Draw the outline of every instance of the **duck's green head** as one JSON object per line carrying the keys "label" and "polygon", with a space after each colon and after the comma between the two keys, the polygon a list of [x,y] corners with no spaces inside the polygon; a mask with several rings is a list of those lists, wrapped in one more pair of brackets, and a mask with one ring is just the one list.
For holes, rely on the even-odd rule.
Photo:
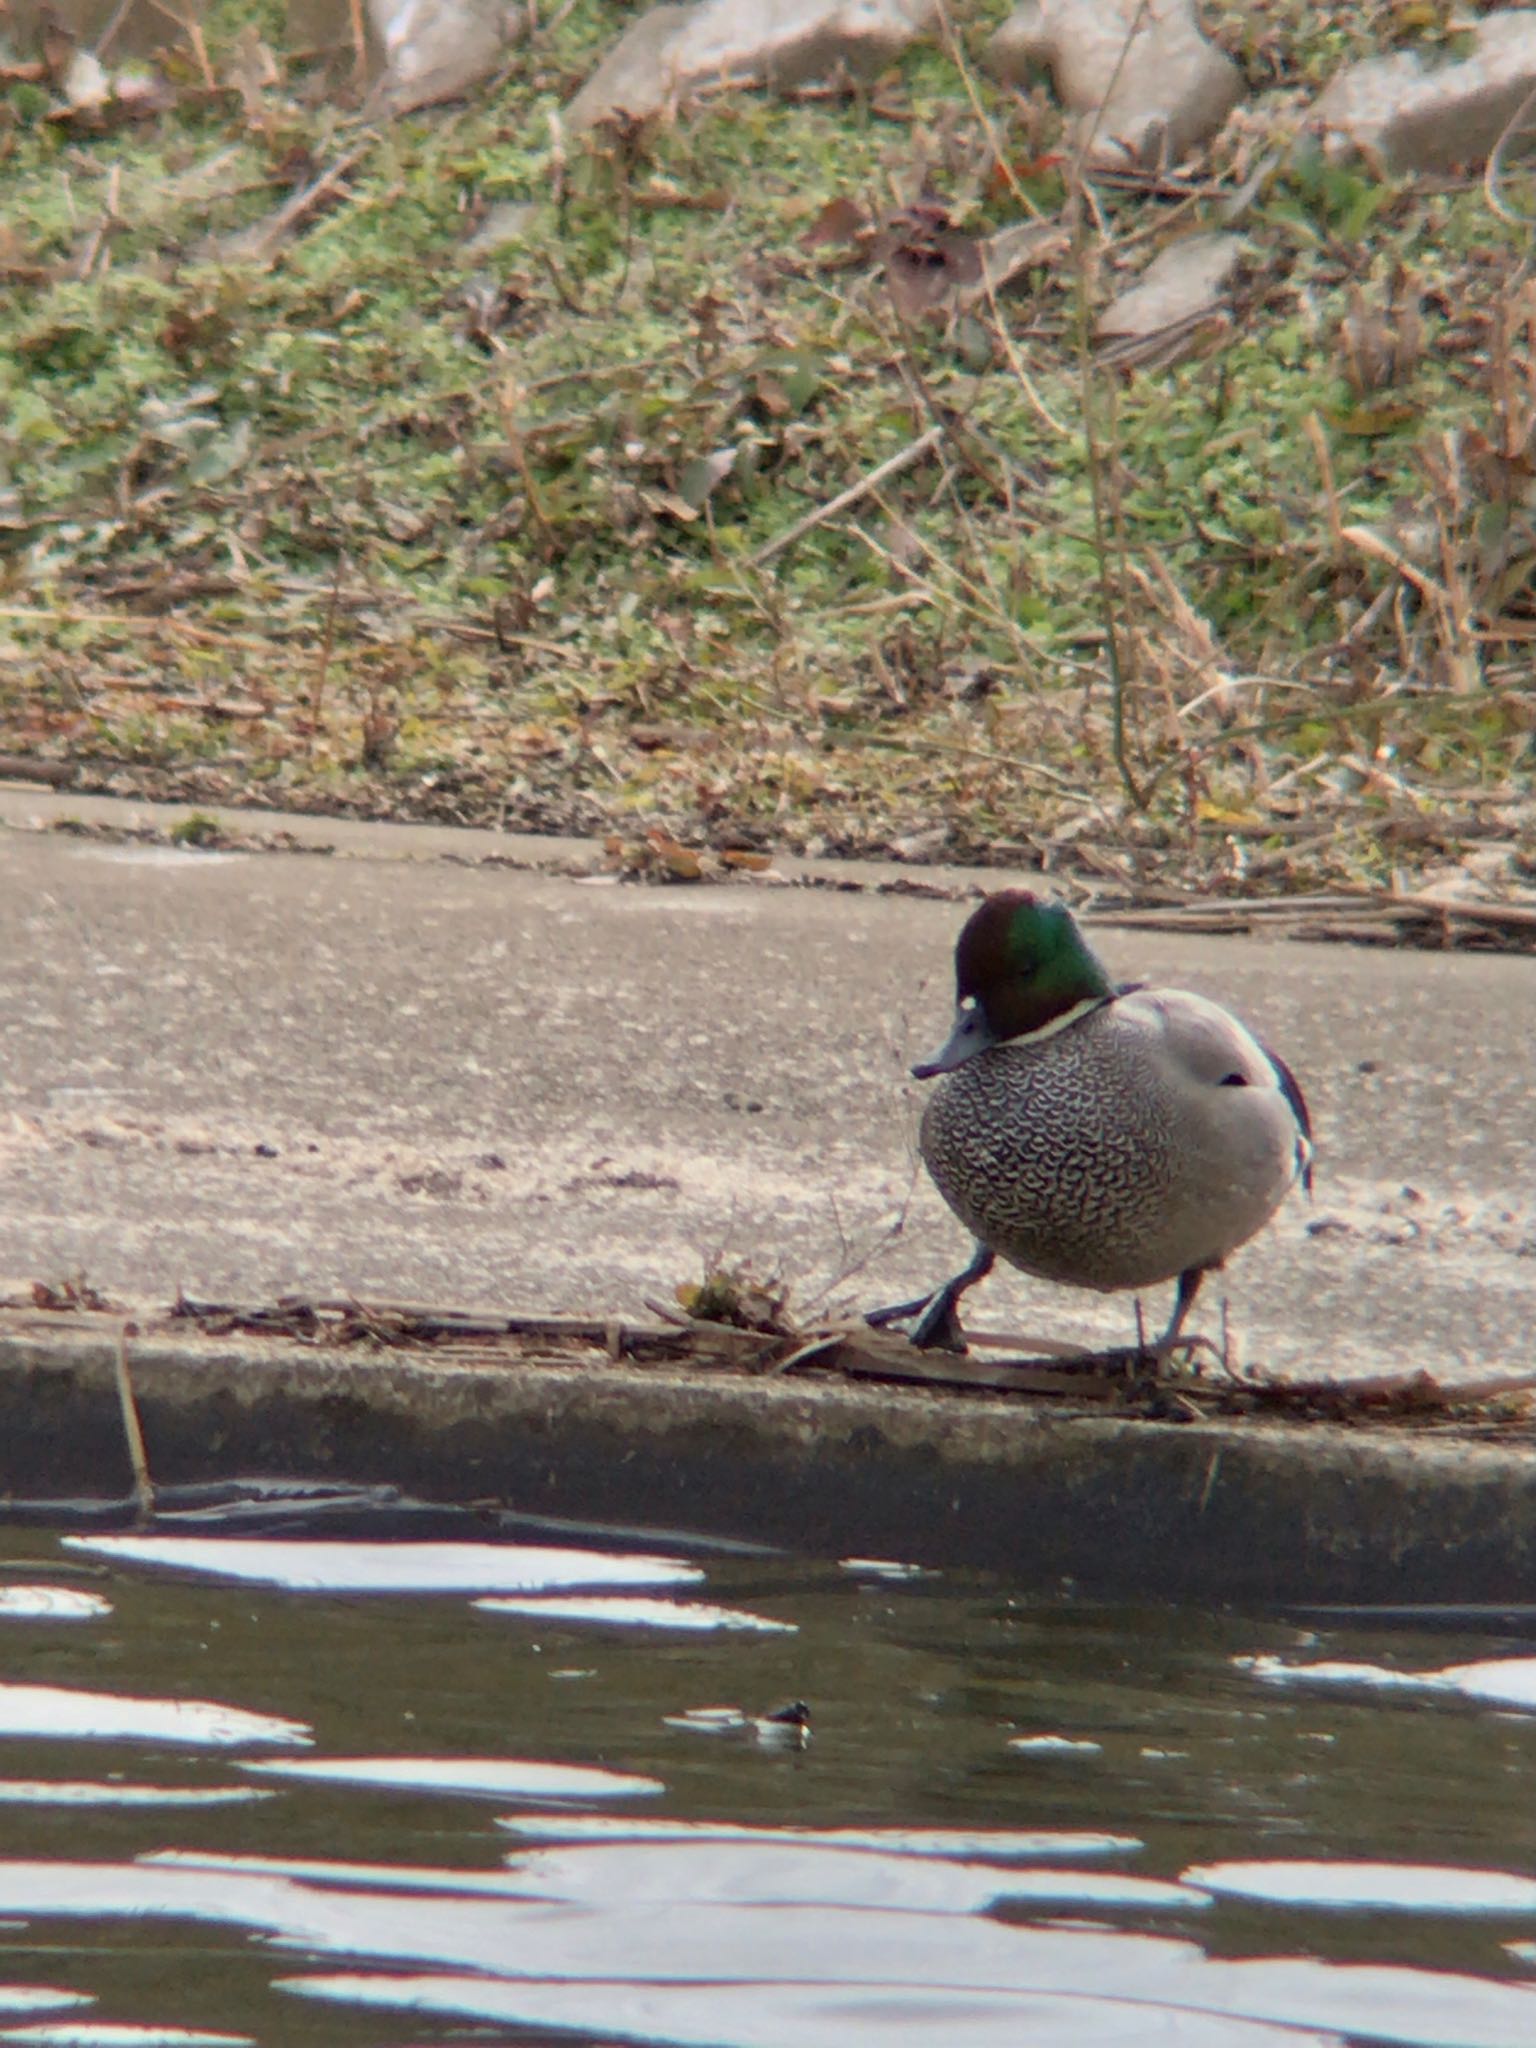
{"label": "duck's green head", "polygon": [[950,1070],[991,1047],[1008,1041],[1046,1035],[1081,1010],[1109,999],[1114,991],[1107,975],[1065,905],[1013,888],[988,896],[965,924],[956,946],[957,1011],[951,1036],[935,1057],[912,1068],[920,1080]]}

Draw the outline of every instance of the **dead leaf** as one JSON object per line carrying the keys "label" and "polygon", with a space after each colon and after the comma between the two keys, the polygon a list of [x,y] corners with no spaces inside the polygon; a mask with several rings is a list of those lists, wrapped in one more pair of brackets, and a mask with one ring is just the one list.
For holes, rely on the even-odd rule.
{"label": "dead leaf", "polygon": [[40,41],[43,62],[48,78],[60,87],[77,49],[77,38],[50,10],[44,19]]}
{"label": "dead leaf", "polygon": [[814,222],[799,238],[800,246],[808,251],[832,244],[847,244],[857,242],[871,233],[871,224],[861,208],[849,198],[841,196],[828,201]]}
{"label": "dead leaf", "polygon": [[[1463,429],[1461,446],[1462,460],[1471,483],[1480,495],[1496,503],[1523,495],[1525,487],[1536,474],[1536,421],[1532,433],[1523,446],[1514,446],[1512,436],[1496,443],[1474,425]],[[4,263],[4,244],[0,241],[0,268]]]}
{"label": "dead leaf", "polygon": [[1070,234],[1057,220],[1049,219],[1016,223],[998,231],[980,244],[982,276],[973,290],[960,293],[962,303],[1000,293],[1028,271],[1051,266],[1070,249]]}
{"label": "dead leaf", "polygon": [[753,379],[753,386],[758,402],[766,413],[775,418],[786,417],[795,409],[789,395],[782,382],[776,377],[764,372],[757,372]]}
{"label": "dead leaf", "polygon": [[939,201],[921,199],[888,220],[876,244],[885,261],[887,287],[897,311],[904,319],[914,319],[939,308],[978,285],[983,276],[981,246],[974,237],[952,228],[947,210]]}
{"label": "dead leaf", "polygon": [[1358,283],[1352,283],[1347,294],[1348,305],[1339,329],[1346,378],[1356,399],[1391,386],[1412,372],[1423,352],[1423,326],[1420,310],[1420,292],[1399,264],[1384,289],[1372,302]]}
{"label": "dead leaf", "polygon": [[[566,751],[563,742],[544,726],[530,725],[509,730],[504,737],[505,746],[524,760],[533,761],[559,755]],[[609,849],[619,844],[614,840]]]}
{"label": "dead leaf", "polygon": [[679,494],[668,490],[646,489],[640,494],[649,510],[667,514],[685,524],[691,524],[701,516],[699,510]]}
{"label": "dead leaf", "polygon": [[361,737],[361,760],[364,766],[376,770],[386,769],[394,753],[400,724],[399,718],[388,708],[376,705],[367,712],[362,722]]}
{"label": "dead leaf", "polygon": [[675,1297],[690,1318],[776,1336],[796,1335],[785,1319],[787,1295],[782,1289],[758,1280],[744,1267],[717,1267],[709,1271],[702,1283],[681,1283],[675,1290]]}
{"label": "dead leaf", "polygon": [[30,249],[13,226],[0,222],[0,281],[21,284],[40,284],[48,281],[55,275],[51,267],[33,260]]}
{"label": "dead leaf", "polygon": [[651,210],[668,209],[723,213],[730,209],[730,195],[722,188],[712,188],[696,193],[667,180],[653,178],[647,185],[634,191],[632,195],[635,204]]}
{"label": "dead leaf", "polygon": [[673,728],[663,726],[642,724],[629,727],[627,735],[629,745],[642,752],[649,753],[667,750],[675,744],[675,732]]}
{"label": "dead leaf", "polygon": [[1344,409],[1324,409],[1324,416],[1337,431],[1354,437],[1373,437],[1387,434],[1417,419],[1419,415],[1418,408],[1401,402],[1372,406],[1363,406]]}
{"label": "dead leaf", "polygon": [[986,186],[988,197],[995,201],[1012,196],[1019,186],[1044,177],[1049,173],[1061,170],[1069,159],[1059,152],[1047,152],[1031,158],[1021,158],[1009,163],[995,157],[988,173]]}
{"label": "dead leaf", "polygon": [[646,843],[667,873],[680,880],[697,880],[702,878],[703,866],[699,854],[681,844],[661,828],[653,828],[646,833]]}

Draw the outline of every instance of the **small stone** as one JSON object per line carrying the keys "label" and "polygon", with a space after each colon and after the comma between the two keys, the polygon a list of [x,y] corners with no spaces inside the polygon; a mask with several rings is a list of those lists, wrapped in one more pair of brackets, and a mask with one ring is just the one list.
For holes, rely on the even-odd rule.
{"label": "small stone", "polygon": [[398,1176],[398,1185],[405,1194],[422,1194],[438,1200],[451,1200],[460,1196],[463,1189],[463,1174],[440,1168],[433,1168]]}
{"label": "small stone", "polygon": [[70,61],[61,83],[62,92],[69,107],[76,110],[103,106],[111,96],[111,83],[103,66],[96,56],[89,51],[81,49],[76,51]]}

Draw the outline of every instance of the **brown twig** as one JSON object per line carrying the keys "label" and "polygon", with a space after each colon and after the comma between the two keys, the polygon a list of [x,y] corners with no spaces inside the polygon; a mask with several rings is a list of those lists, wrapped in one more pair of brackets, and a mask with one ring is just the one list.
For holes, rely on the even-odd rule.
{"label": "brown twig", "polygon": [[367,45],[362,0],[349,0],[349,19],[353,48],[353,84],[360,91],[366,81],[367,71]]}
{"label": "brown twig", "polygon": [[932,426],[849,488],[807,514],[757,550],[750,559],[753,567],[761,567],[816,527],[837,516],[888,480],[922,459],[943,439],[945,430],[942,426]]}
{"label": "brown twig", "polygon": [[1124,928],[1173,929],[1225,919],[1272,922],[1301,920],[1329,913],[1378,922],[1460,919],[1496,930],[1536,932],[1536,904],[1487,903],[1363,887],[1358,890],[1343,889],[1329,893],[1263,898],[1210,898],[1199,901],[1163,903],[1147,907],[1095,904],[1091,922]]}
{"label": "brown twig", "polygon": [[307,752],[312,753],[316,736],[320,729],[327,678],[334,644],[337,613],[346,562],[345,556],[338,556],[326,611],[316,677],[312,688]]}
{"label": "brown twig", "polygon": [[540,491],[533,471],[518,414],[519,387],[508,377],[498,386],[497,402],[508,444],[522,480],[529,513],[542,534],[547,549],[553,550],[557,542],[557,535],[545,512]]}
{"label": "brown twig", "polygon": [[[1304,1423],[1397,1423],[1410,1426],[1527,1428],[1536,1372],[1482,1373],[1448,1381],[1423,1370],[1340,1379],[1190,1371],[1191,1357],[1223,1348],[1195,1338],[1177,1344],[1178,1363],[1145,1345],[1093,1351],[1023,1332],[969,1333],[970,1352],[914,1351],[905,1338],[850,1318],[794,1330],[758,1330],[702,1320],[641,1326],[613,1318],[504,1315],[494,1310],[455,1310],[408,1303],[369,1303],[346,1297],[289,1297],[263,1305],[179,1300],[168,1316],[216,1335],[233,1330],[316,1346],[367,1343],[405,1350],[431,1347],[465,1366],[583,1368],[600,1360],[776,1375],[809,1367],[850,1378],[904,1381],[927,1387],[1048,1399],[1153,1419],[1182,1421],[1261,1414]],[[150,1513],[155,1498],[127,1360],[127,1337],[143,1328],[113,1309],[117,1385],[139,1506]],[[46,1323],[100,1329],[104,1311],[71,1306],[65,1314],[49,1308]],[[15,1308],[29,1324],[40,1312],[17,1304],[0,1308],[0,1321],[12,1328]]]}
{"label": "brown twig", "polygon": [[174,23],[186,37],[201,74],[203,86],[210,93],[217,90],[217,81],[211,65],[201,28],[195,19],[188,19],[164,0],[150,0],[156,10]]}
{"label": "brown twig", "polygon": [[0,781],[36,782],[59,788],[66,786],[74,780],[76,769],[74,763],[5,754],[0,754]]}
{"label": "brown twig", "polygon": [[118,208],[121,185],[121,165],[115,162],[110,169],[102,213],[90,235],[75,268],[75,277],[82,281],[91,275],[106,239],[112,230],[124,224]]}
{"label": "brown twig", "polygon": [[266,261],[281,241],[292,232],[331,192],[367,151],[369,143],[365,142],[345,153],[256,227],[234,237],[228,245],[228,252],[257,261]]}
{"label": "brown twig", "polygon": [[93,52],[99,60],[104,59],[121,26],[135,4],[135,0],[118,0],[116,7],[97,39]]}
{"label": "brown twig", "polygon": [[128,1364],[127,1339],[137,1326],[125,1318],[118,1320],[114,1358],[115,1376],[126,1444],[134,1480],[134,1492],[141,1517],[147,1521],[154,1513],[154,1491],[148,1465],[145,1442]]}

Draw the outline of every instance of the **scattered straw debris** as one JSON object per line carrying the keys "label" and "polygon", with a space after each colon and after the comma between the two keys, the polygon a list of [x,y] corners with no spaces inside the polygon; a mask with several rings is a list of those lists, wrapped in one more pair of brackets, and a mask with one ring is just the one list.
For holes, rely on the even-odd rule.
{"label": "scattered straw debris", "polygon": [[[716,1277],[689,1292],[693,1311],[727,1309],[736,1320],[669,1310],[653,1324],[611,1318],[526,1316],[334,1297],[287,1297],[268,1304],[179,1299],[169,1311],[135,1317],[136,1334],[248,1335],[312,1348],[422,1354],[511,1371],[530,1366],[579,1368],[604,1361],[766,1378],[799,1375],[883,1382],[951,1396],[1040,1403],[1050,1411],[1179,1423],[1229,1417],[1348,1427],[1368,1425],[1514,1439],[1536,1434],[1536,1374],[1501,1373],[1442,1379],[1424,1371],[1351,1378],[1272,1376],[1258,1368],[1231,1371],[1205,1340],[1191,1338],[1161,1363],[1133,1347],[1096,1353],[1043,1339],[972,1334],[968,1353],[915,1352],[904,1337],[848,1319],[795,1327],[778,1297]],[[107,1326],[115,1343],[123,1326],[121,1309],[90,1309],[68,1290],[38,1289],[29,1296],[0,1301],[0,1322],[11,1326],[61,1318]]]}

